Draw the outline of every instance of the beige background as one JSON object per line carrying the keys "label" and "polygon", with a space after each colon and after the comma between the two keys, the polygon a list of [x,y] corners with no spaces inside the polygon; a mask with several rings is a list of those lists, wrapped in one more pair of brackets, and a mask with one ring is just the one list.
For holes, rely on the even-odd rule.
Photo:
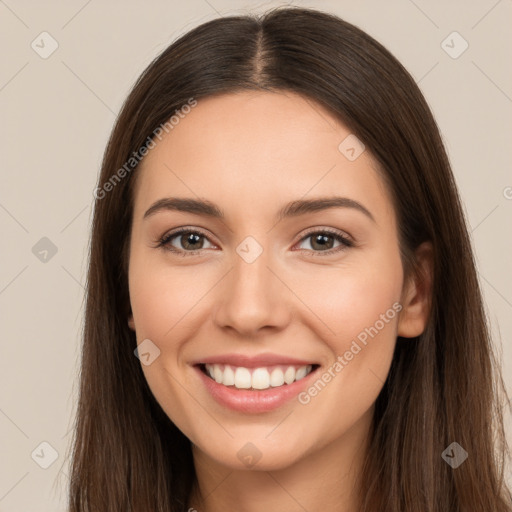
{"label": "beige background", "polygon": [[[99,1],[39,2],[0,0],[0,100],[1,122],[0,221],[2,237],[0,276],[1,339],[0,376],[0,512],[65,511],[68,467],[67,452],[76,398],[84,277],[94,189],[104,147],[116,115],[132,84],[149,62],[177,36],[204,21],[223,15],[249,11],[258,12],[285,2],[262,3],[228,0],[190,0],[186,2]],[[512,0],[451,1],[401,0],[385,1],[325,1],[293,3],[333,12],[367,31],[398,57],[418,82],[434,112],[445,141],[471,226],[480,277],[497,344],[501,349],[508,390],[512,392],[512,241],[510,228],[512,212],[511,138],[512,132],[512,76],[510,64]],[[469,43],[469,48],[454,60],[441,45],[454,30]],[[46,30],[59,46],[46,60],[39,55],[51,49],[51,38],[38,35]],[[462,50],[463,41],[452,35],[447,41],[452,53]],[[52,450],[41,442],[48,442],[59,456],[47,470],[38,465],[51,462]],[[47,241],[38,242],[46,236],[58,250],[53,256]]]}

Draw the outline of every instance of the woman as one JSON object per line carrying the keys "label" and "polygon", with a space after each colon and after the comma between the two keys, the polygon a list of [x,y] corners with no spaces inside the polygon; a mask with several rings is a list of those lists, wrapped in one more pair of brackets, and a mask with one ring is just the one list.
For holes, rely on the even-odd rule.
{"label": "woman", "polygon": [[434,118],[413,79],[389,52],[364,32],[332,15],[306,9],[281,8],[260,17],[228,17],[203,24],[174,42],[146,69],[128,97],[109,140],[97,189],[89,268],[81,380],[70,489],[70,511],[298,510],[381,511],[512,511],[511,496],[504,482],[503,382],[494,361],[468,233],[450,166]]}

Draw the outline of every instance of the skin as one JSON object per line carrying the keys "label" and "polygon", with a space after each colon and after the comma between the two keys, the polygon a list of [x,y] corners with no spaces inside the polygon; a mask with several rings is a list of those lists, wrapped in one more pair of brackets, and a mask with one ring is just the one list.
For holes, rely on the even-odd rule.
{"label": "skin", "polygon": [[[319,105],[294,93],[250,92],[202,98],[186,117],[148,153],[137,172],[129,266],[129,284],[132,313],[128,321],[139,343],[148,338],[162,351],[150,366],[141,365],[149,386],[168,417],[191,439],[198,482],[189,505],[202,512],[214,512],[223,510],[260,511],[330,510],[357,511],[355,488],[366,446],[375,402],[388,373],[397,336],[415,337],[425,329],[429,306],[430,282],[430,245],[421,246],[416,255],[427,277],[404,282],[394,208],[369,150],[350,162],[337,148],[351,132]],[[321,375],[349,348],[360,332],[376,323],[397,302],[403,307],[307,405],[293,399],[275,411],[258,414],[246,414],[228,409],[213,400],[190,363],[207,356],[229,353],[254,355],[269,352],[319,362]],[[276,211],[289,201],[339,195],[358,201],[370,211],[375,221],[354,208],[331,208],[275,222]],[[162,211],[143,219],[144,213],[156,200],[171,197],[208,199],[226,213],[222,220],[186,212]],[[206,233],[195,246],[200,253],[184,257],[156,245],[161,237],[182,226]],[[315,234],[326,228],[339,231],[356,244],[328,255],[315,242]],[[235,250],[248,235],[253,236],[264,250],[250,265]],[[236,454],[250,441],[262,456],[256,465],[249,469]],[[179,235],[171,241],[174,248],[186,253],[188,236]],[[341,243],[330,237],[327,249],[340,247]]]}

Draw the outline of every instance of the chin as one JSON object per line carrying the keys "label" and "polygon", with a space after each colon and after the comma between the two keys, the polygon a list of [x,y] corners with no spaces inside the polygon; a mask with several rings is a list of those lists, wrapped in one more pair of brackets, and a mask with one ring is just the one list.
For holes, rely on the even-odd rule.
{"label": "chin", "polygon": [[[215,448],[202,450],[204,449],[195,444],[194,450],[200,450],[202,457],[206,457],[227,468],[238,471],[242,470],[257,471],[274,471],[286,469],[294,464],[306,455],[305,448],[298,432],[297,442],[291,442],[287,445],[283,443],[281,439],[277,439],[270,441],[264,437],[268,432],[260,438],[244,438],[231,439],[227,442],[223,443],[216,443]],[[300,445],[300,449],[297,448],[296,444]]]}

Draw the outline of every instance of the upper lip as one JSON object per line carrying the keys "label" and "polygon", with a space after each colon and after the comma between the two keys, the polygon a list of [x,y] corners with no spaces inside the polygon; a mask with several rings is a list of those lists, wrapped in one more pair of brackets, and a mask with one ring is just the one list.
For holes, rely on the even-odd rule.
{"label": "upper lip", "polygon": [[314,365],[315,363],[310,361],[293,358],[287,356],[269,353],[265,353],[254,356],[250,356],[241,354],[226,354],[207,357],[193,362],[192,365],[205,364],[228,364],[237,367],[254,368],[278,365],[290,365],[301,366]]}

